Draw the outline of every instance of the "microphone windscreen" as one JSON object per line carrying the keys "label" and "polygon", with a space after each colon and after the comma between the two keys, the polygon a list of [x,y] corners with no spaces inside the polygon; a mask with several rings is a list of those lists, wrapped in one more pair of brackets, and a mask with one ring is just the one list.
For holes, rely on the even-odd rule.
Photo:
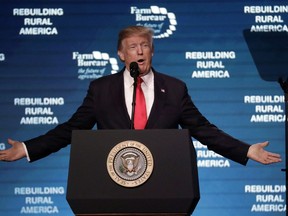
{"label": "microphone windscreen", "polygon": [[139,70],[137,62],[131,62],[130,65],[130,73],[131,77],[135,78],[138,77],[139,73]]}

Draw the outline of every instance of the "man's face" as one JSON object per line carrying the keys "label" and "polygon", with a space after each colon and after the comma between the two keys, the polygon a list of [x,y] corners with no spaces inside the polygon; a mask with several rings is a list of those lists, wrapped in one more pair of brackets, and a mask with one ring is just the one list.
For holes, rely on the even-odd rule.
{"label": "man's face", "polygon": [[118,54],[121,60],[123,60],[127,69],[130,70],[129,66],[131,62],[137,62],[139,67],[140,76],[149,72],[151,67],[152,61],[153,52],[152,43],[147,37],[135,35],[124,39],[122,42],[122,46],[121,50],[118,50]]}

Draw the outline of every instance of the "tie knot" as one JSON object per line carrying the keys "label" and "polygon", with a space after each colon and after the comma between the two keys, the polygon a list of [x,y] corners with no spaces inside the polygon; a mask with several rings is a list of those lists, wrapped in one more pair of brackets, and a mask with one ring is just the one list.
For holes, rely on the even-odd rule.
{"label": "tie knot", "polygon": [[141,77],[137,77],[137,84],[140,85],[142,85],[140,84],[144,81],[143,80]]}

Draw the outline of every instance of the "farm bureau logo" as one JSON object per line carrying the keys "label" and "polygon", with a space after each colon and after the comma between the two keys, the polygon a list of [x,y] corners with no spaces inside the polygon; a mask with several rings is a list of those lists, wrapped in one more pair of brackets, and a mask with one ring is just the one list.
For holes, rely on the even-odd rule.
{"label": "farm bureau logo", "polygon": [[140,26],[144,26],[150,28],[154,30],[154,38],[164,38],[168,37],[173,34],[174,31],[176,31],[176,27],[177,23],[175,14],[171,12],[168,12],[166,8],[162,7],[154,6],[150,6],[150,8],[139,8],[135,6],[131,6],[130,9],[130,14],[136,15],[135,16],[136,25]]}
{"label": "farm bureau logo", "polygon": [[78,67],[78,79],[82,80],[87,79],[96,79],[108,74],[112,74],[116,73],[119,69],[118,63],[116,58],[110,58],[108,53],[102,53],[99,51],[92,51],[92,53],[80,53],[76,51],[72,53],[72,59],[77,61],[76,62]]}

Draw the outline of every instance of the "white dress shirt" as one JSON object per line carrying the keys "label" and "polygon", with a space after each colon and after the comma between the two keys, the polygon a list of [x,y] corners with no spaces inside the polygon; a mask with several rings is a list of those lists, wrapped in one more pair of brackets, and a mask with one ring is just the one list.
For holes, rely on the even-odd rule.
{"label": "white dress shirt", "polygon": [[[154,100],[154,74],[151,69],[151,71],[144,76],[141,77],[143,81],[141,84],[142,90],[144,94],[145,98],[147,114],[147,117],[149,117]],[[131,119],[132,107],[133,87],[134,79],[135,78],[131,77],[130,72],[126,69],[124,72],[124,83],[125,99],[127,110],[129,114],[129,115]]]}

